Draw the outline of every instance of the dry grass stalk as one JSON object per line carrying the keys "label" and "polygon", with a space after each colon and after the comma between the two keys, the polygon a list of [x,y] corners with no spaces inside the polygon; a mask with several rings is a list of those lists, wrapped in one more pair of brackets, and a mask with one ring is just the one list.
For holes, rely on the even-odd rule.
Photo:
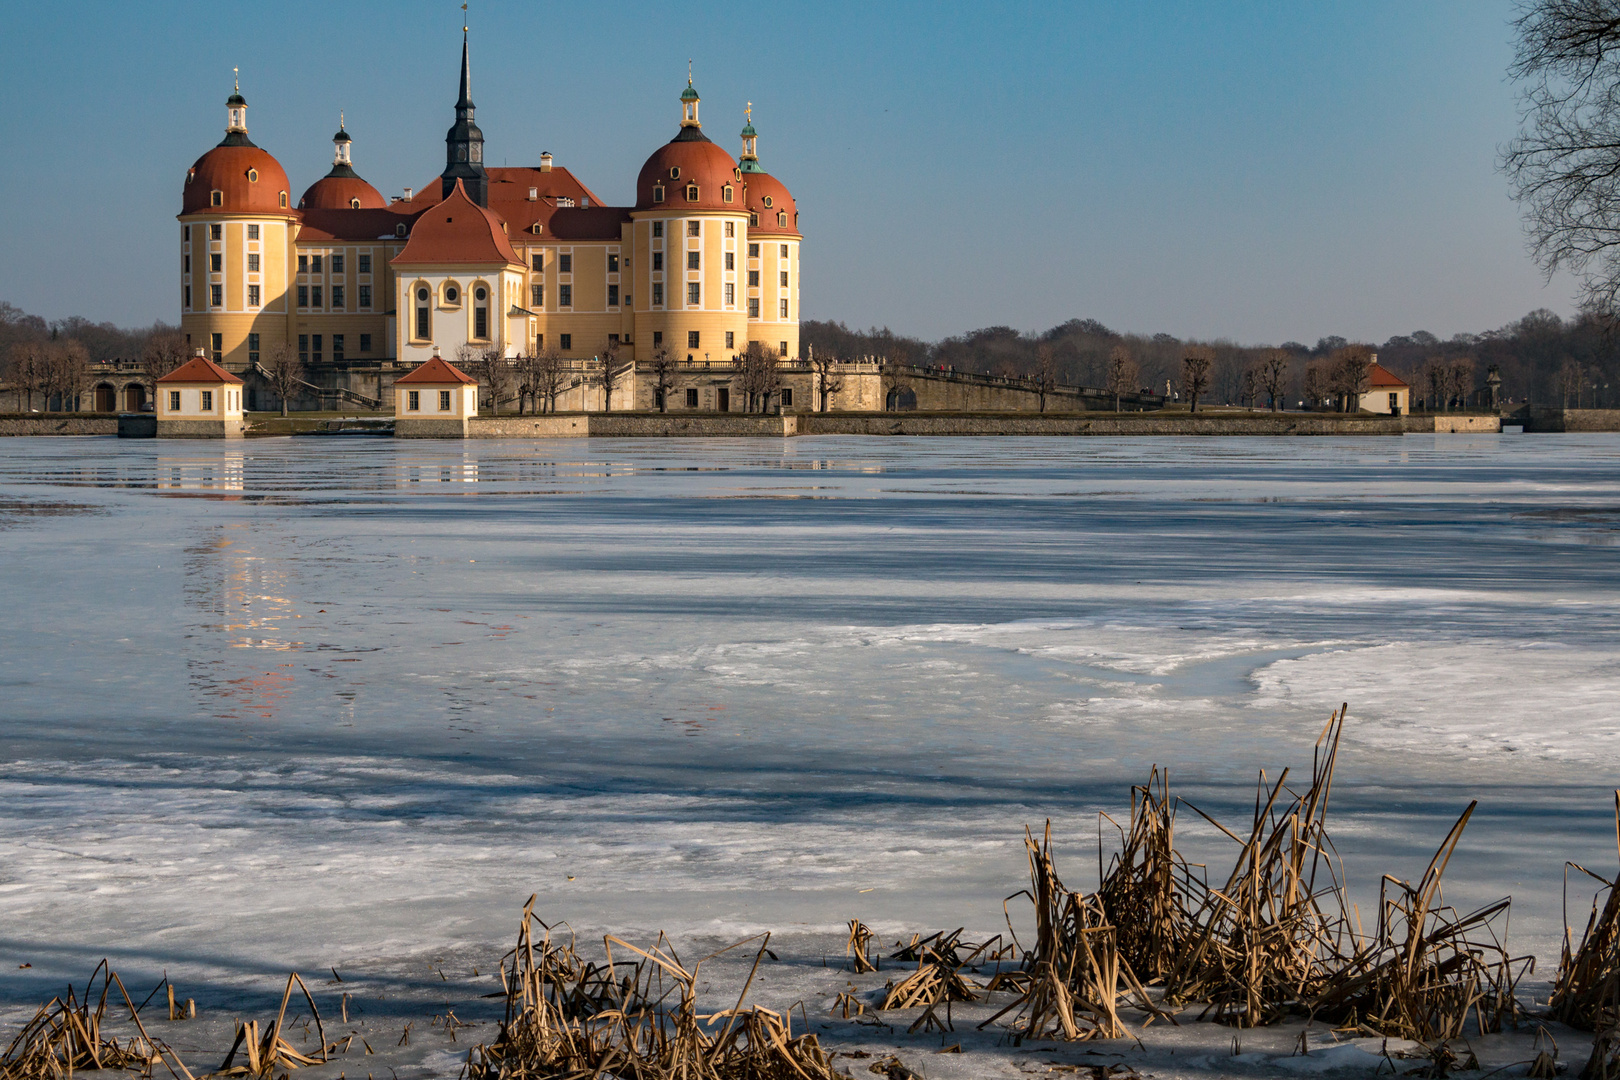
{"label": "dry grass stalk", "polygon": [[1186,898],[1191,891],[1203,891],[1203,881],[1194,879],[1192,869],[1180,858],[1174,847],[1175,814],[1169,796],[1168,771],[1154,767],[1146,784],[1133,788],[1129,830],[1121,829],[1121,851],[1114,857],[1106,874],[1100,874],[1098,897],[1109,923],[1115,927],[1119,952],[1136,973],[1151,983],[1166,976],[1193,933]]}
{"label": "dry grass stalk", "polygon": [[856,975],[878,971],[878,966],[870,959],[870,949],[873,936],[872,931],[857,919],[852,919],[849,923],[849,936],[846,951],[852,958],[853,971]]}
{"label": "dry grass stalk", "polygon": [[[1554,1018],[1575,1027],[1592,1031],[1605,1031],[1620,1025],[1620,880],[1610,881],[1574,863],[1567,863],[1565,878],[1565,933],[1560,964],[1549,1004]],[[1589,918],[1578,948],[1572,950],[1567,916],[1568,872],[1570,867],[1595,879],[1603,886],[1594,897]],[[1615,795],[1616,841],[1620,848],[1620,790]]]}
{"label": "dry grass stalk", "polygon": [[[82,1001],[69,986],[66,997],[56,997],[42,1006],[9,1045],[0,1062],[0,1080],[70,1080],[75,1070],[110,1069],[135,1071],[150,1078],[155,1065],[162,1064],[176,1080],[193,1080],[192,1075],[170,1046],[149,1036],[129,995],[117,974],[102,960],[86,984]],[[111,1022],[108,1013],[110,991],[116,986],[137,1032],[123,1043],[103,1032],[104,1025]]]}
{"label": "dry grass stalk", "polygon": [[1154,953],[1152,967],[1163,975],[1166,1003],[1207,1002],[1204,1015],[1242,1028],[1269,1024],[1313,998],[1355,950],[1337,858],[1326,830],[1326,816],[1346,707],[1332,714],[1317,741],[1310,786],[1298,795],[1287,789],[1287,769],[1268,792],[1263,772],[1248,837],[1240,837],[1190,804],[1185,804],[1242,846],[1228,880],[1219,889],[1205,885],[1173,852],[1155,857],[1177,871],[1172,892],[1162,882],[1172,871],[1157,865],[1157,892],[1152,896],[1170,925],[1143,935],[1150,945],[1174,951]]}
{"label": "dry grass stalk", "polygon": [[[735,1007],[705,1017],[696,1011],[696,985],[701,962],[688,972],[664,937],[646,951],[613,936],[605,937],[606,965],[582,962],[570,941],[553,941],[551,929],[532,915],[533,897],[524,908],[517,946],[501,963],[501,976],[506,995],[506,1014],[495,1042],[469,1050],[465,1074],[472,1080],[539,1080],[545,1078],[617,1076],[651,1080],[831,1080],[837,1077],[813,1034],[793,1037],[790,1018],[763,1008],[742,1006],[770,939],[764,934],[747,981]],[[614,961],[615,947],[637,959]]]}
{"label": "dry grass stalk", "polygon": [[[238,1022],[235,1039],[223,1063],[214,1076],[229,1077],[270,1077],[276,1069],[288,1070],[328,1063],[332,1054],[347,1050],[348,1039],[330,1043],[325,1039],[324,1026],[312,995],[299,975],[291,973],[288,978],[276,1020],[261,1030],[257,1021]],[[312,1057],[294,1049],[284,1036],[286,1030],[285,1013],[295,985],[301,990],[317,1029],[319,1050]],[[243,1063],[235,1064],[239,1051],[243,1056]]]}
{"label": "dry grass stalk", "polygon": [[1384,876],[1377,931],[1309,1002],[1313,1015],[1338,1023],[1363,1026],[1383,1035],[1413,1039],[1432,1045],[1461,1037],[1471,1015],[1480,1034],[1495,1032],[1518,1015],[1514,992],[1518,977],[1534,963],[1530,958],[1512,958],[1505,948],[1505,930],[1498,934],[1497,921],[1505,923],[1510,901],[1505,899],[1463,916],[1442,903],[1442,875],[1477,804],[1472,802],[1452,827],[1417,885]]}

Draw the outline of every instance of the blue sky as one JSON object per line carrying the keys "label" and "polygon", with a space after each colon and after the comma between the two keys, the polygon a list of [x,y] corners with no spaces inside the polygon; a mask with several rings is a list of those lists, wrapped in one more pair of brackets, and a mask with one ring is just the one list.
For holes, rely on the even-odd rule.
{"label": "blue sky", "polygon": [[[1334,334],[1376,341],[1423,328],[1442,336],[1500,326],[1539,306],[1570,312],[1571,282],[1545,283],[1525,254],[1518,213],[1493,162],[1518,125],[1509,62],[1511,0],[1397,2],[855,3],[550,5],[472,0],[473,90],[490,163],[534,164],[546,149],[611,203],[628,202],[641,161],[675,131],[688,57],[694,62],[706,133],[735,155],[745,100],[754,101],[762,163],[798,197],[803,231],[803,314],[934,338],[993,323],[1038,330],[1072,317],[1094,317],[1115,328],[1264,343]],[[7,6],[1,18],[0,298],[51,318],[75,314],[127,324],[178,319],[173,227],[185,168],[221,137],[232,66],[240,66],[252,137],[286,166],[296,194],[327,170],[339,108],[346,111],[358,171],[388,196],[438,175],[454,100],[462,13],[453,2],[324,3],[293,0],[273,5],[74,3]]]}

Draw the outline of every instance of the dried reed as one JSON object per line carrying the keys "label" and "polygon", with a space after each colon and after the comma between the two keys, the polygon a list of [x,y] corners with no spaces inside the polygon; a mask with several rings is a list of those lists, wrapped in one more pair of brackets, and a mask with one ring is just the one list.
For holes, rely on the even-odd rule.
{"label": "dried reed", "polygon": [[[347,1051],[348,1040],[327,1043],[323,1023],[310,991],[297,973],[291,973],[288,978],[276,1020],[263,1029],[262,1035],[257,1021],[239,1022],[236,1026],[236,1036],[224,1061],[214,1076],[227,1077],[270,1077],[278,1069],[288,1070],[328,1063],[333,1053]],[[285,1014],[295,984],[303,994],[317,1028],[319,1050],[315,1056],[306,1055],[294,1049],[285,1038]],[[243,1064],[235,1064],[239,1051],[243,1054]]]}
{"label": "dried reed", "polygon": [[[1610,881],[1574,863],[1566,863],[1565,884],[1565,932],[1559,969],[1549,1004],[1553,1017],[1569,1025],[1586,1030],[1601,1031],[1620,1025],[1620,880]],[[1572,950],[1568,918],[1568,871],[1570,867],[1593,878],[1602,885],[1593,900],[1589,918],[1578,948]],[[1620,848],[1620,790],[1615,795],[1616,846]]]}
{"label": "dried reed", "polygon": [[[0,1080],[69,1080],[75,1070],[110,1069],[136,1071],[149,1079],[155,1065],[162,1064],[176,1080],[193,1080],[192,1075],[171,1047],[149,1035],[121,979],[103,959],[87,982],[81,1000],[70,986],[65,997],[58,996],[41,1006],[0,1057]],[[103,1032],[104,1024],[110,1023],[107,1012],[111,988],[117,987],[137,1031],[123,1043]]]}

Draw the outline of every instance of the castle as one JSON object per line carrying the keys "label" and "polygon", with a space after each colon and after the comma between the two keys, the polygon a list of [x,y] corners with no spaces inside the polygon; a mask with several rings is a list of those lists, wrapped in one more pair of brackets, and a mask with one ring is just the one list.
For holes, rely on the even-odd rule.
{"label": "castle", "polygon": [[[391,395],[392,378],[439,354],[451,359],[473,350],[509,357],[553,351],[587,369],[593,358],[616,352],[621,362],[647,362],[661,349],[687,368],[727,367],[753,342],[784,359],[799,352],[799,213],[789,190],[760,166],[750,108],[737,161],[703,133],[691,78],[680,96],[681,119],[675,137],[649,155],[637,178],[633,207],[610,206],[546,153],[535,167],[488,167],[471,95],[468,44],[464,28],[459,91],[442,173],[425,187],[387,200],[355,170],[352,139],[340,123],[331,170],[296,197],[281,164],[248,137],[246,101],[238,88],[227,100],[226,137],[186,171],[180,223],[181,330],[189,346],[232,371],[252,374],[273,347],[286,343],[328,385],[374,387],[377,401]],[[727,410],[728,398],[712,390],[696,401],[689,389],[676,405]],[[614,399],[616,408],[647,408],[646,394],[631,392]],[[577,408],[592,407],[583,377]]]}

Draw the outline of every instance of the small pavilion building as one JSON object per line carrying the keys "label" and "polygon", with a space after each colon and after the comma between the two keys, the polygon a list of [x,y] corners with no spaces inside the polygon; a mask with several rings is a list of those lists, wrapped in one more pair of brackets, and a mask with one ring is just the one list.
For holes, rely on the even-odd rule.
{"label": "small pavilion building", "polygon": [[395,381],[395,437],[440,438],[463,438],[467,436],[468,420],[477,415],[478,382],[435,353],[432,357]]}
{"label": "small pavilion building", "polygon": [[195,357],[156,381],[156,433],[158,437],[191,438],[239,438],[245,434],[245,421],[243,411],[242,380],[200,352]]}
{"label": "small pavilion building", "polygon": [[1378,414],[1405,415],[1410,412],[1410,385],[1382,366],[1375,359],[1369,370],[1369,389],[1361,395],[1359,406],[1361,410]]}

